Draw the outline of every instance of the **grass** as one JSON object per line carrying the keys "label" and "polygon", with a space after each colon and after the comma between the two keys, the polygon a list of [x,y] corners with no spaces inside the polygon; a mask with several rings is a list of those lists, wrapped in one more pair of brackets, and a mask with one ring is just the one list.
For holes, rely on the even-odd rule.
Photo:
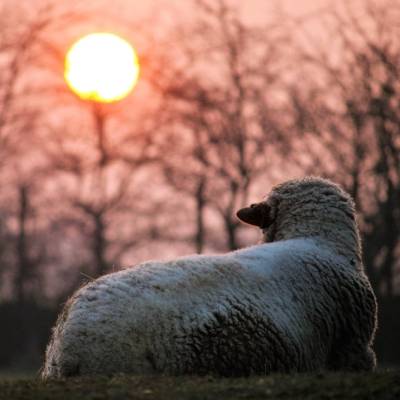
{"label": "grass", "polygon": [[4,370],[0,369],[0,386],[5,380],[9,381],[12,380],[33,379],[39,376],[38,369],[35,370],[31,369],[8,369]]}
{"label": "grass", "polygon": [[10,400],[18,399],[41,400],[56,400],[60,399],[73,400],[100,400],[104,399],[119,400],[127,399],[160,400],[209,400],[213,399],[224,400],[244,399],[249,400],[255,399],[310,400],[328,399],[333,400],[359,400],[363,399],[384,400],[400,399],[400,371],[391,370],[372,373],[361,373],[357,374],[343,373],[298,374],[294,375],[273,375],[265,377],[255,377],[235,379],[222,379],[210,377],[162,377],[118,375],[111,378],[100,377],[60,380],[44,383],[36,379],[21,379],[17,380],[7,379],[0,379],[0,400]]}

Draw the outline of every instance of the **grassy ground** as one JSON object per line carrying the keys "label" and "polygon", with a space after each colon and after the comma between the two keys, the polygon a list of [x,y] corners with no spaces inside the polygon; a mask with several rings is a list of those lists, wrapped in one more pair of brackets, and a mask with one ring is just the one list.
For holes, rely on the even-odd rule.
{"label": "grassy ground", "polygon": [[383,400],[400,399],[400,371],[389,370],[366,374],[322,374],[274,375],[266,377],[256,377],[236,379],[220,379],[208,377],[156,377],[116,376],[112,378],[93,378],[61,380],[44,383],[34,379],[11,380],[7,379],[0,379],[0,399],[9,400],[18,399],[43,400],[74,399],[96,400],[109,399],[114,400],[133,399],[156,400],[178,400],[189,399],[193,400],[276,399],[316,400],[322,399],[337,400],[359,400],[364,399]]}

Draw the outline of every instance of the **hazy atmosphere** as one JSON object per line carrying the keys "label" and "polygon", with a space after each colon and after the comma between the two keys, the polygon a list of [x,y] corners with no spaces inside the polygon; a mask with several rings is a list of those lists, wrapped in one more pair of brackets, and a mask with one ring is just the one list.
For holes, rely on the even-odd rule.
{"label": "hazy atmosphere", "polygon": [[[286,180],[310,175],[324,177],[338,183],[354,198],[362,241],[364,266],[379,302],[378,329],[375,344],[379,368],[398,366],[400,362],[400,139],[400,0],[342,1],[184,0],[114,1],[25,1],[1,0],[0,5],[0,290],[0,373],[38,373],[51,330],[64,303],[77,288],[105,274],[151,259],[169,259],[193,253],[218,254],[255,244],[261,240],[261,230],[239,222],[236,210],[262,200],[274,185]],[[119,97],[104,98],[80,86],[75,91],[67,78],[66,53],[77,40],[96,31],[117,34],[133,47],[137,57],[138,76],[123,76],[124,71],[112,74],[127,92]],[[96,77],[101,67],[97,61],[87,73]]]}

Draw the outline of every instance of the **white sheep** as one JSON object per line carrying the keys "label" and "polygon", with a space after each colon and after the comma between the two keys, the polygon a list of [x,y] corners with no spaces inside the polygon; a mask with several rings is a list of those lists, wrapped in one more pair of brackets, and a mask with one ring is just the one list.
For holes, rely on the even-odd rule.
{"label": "white sheep", "polygon": [[318,178],[305,178],[284,183],[274,188],[266,200],[238,212],[239,218],[263,229],[266,243],[221,255],[211,256],[194,255],[167,262],[152,261],[102,277],[78,290],[68,302],[58,320],[48,347],[42,375],[44,379],[74,375],[124,373],[211,374],[234,376],[275,372],[299,372],[330,369],[372,370],[376,364],[374,352],[371,348],[376,325],[376,300],[361,263],[361,250],[353,203],[349,195],[332,182]]}

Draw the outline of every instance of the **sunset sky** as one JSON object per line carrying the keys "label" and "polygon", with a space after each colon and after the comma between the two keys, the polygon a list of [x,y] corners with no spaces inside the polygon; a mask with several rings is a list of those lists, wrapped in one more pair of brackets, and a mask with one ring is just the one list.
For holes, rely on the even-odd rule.
{"label": "sunset sky", "polygon": [[[333,2],[330,0],[303,0],[299,1],[291,0],[270,1],[260,0],[248,0],[244,2],[234,0],[231,3],[238,4],[243,11],[244,15],[253,21],[262,22],[266,19],[269,11],[277,5],[293,15],[301,16],[318,10]],[[189,3],[181,0],[148,0],[145,2],[136,2],[132,1],[124,5],[128,8],[133,7],[137,10],[143,12],[145,15],[155,9],[153,8],[159,9],[162,7],[173,7],[176,9],[186,9],[190,10],[191,6]]]}
{"label": "sunset sky", "polygon": [[[325,177],[339,184],[354,198],[364,250],[365,267],[379,296],[390,298],[400,294],[400,141],[400,24],[400,0],[200,0],[213,7],[202,7],[193,0],[0,0],[0,247],[0,304],[10,304],[4,315],[12,317],[15,304],[29,304],[50,321],[58,308],[79,285],[102,275],[152,259],[169,259],[188,254],[220,254],[260,242],[263,232],[238,221],[236,211],[262,200],[278,183],[310,175]],[[43,348],[32,348],[31,343],[45,343],[49,330],[38,334],[42,322],[37,319],[35,341],[23,334],[9,351],[7,366],[19,361],[21,350],[37,362]],[[92,33],[110,33],[125,40],[122,55],[112,45],[96,44],[67,57],[69,48]],[[130,46],[137,53],[139,67]]]}

